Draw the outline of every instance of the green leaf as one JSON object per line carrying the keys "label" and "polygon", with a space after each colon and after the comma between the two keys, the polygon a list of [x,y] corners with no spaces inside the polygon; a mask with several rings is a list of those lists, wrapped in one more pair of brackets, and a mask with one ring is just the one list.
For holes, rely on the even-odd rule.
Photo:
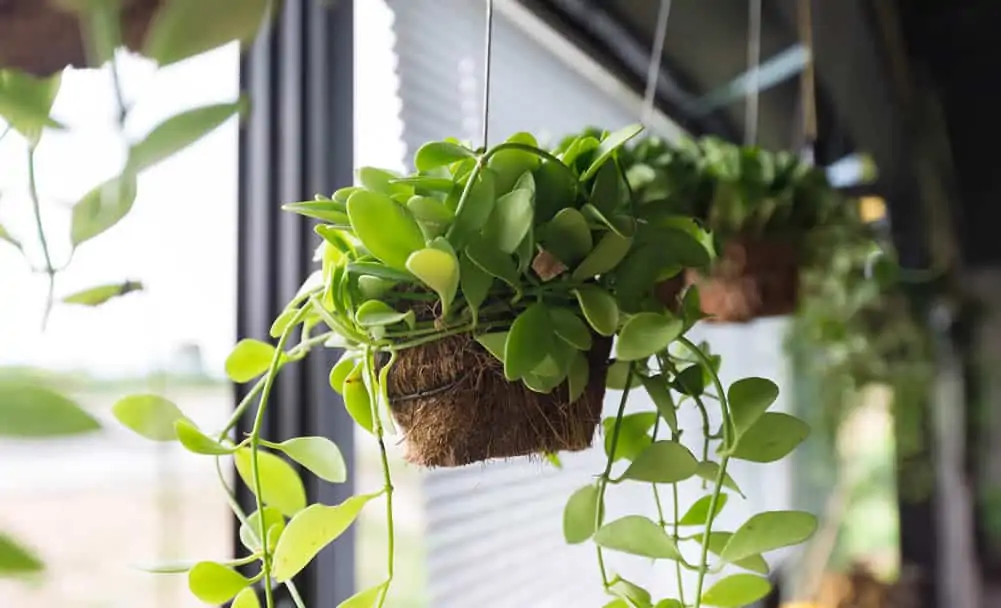
{"label": "green leaf", "polygon": [[778,397],[779,389],[775,383],[767,379],[755,377],[749,377],[737,381],[730,385],[727,394],[730,411],[738,436],[742,434],[753,425]]}
{"label": "green leaf", "polygon": [[360,190],[351,195],[347,204],[347,208],[353,230],[366,249],[386,265],[405,272],[407,259],[415,251],[425,247],[425,239],[423,233],[410,212],[404,207],[385,195],[367,190]]}
{"label": "green leaf", "polygon": [[513,254],[531,229],[534,213],[533,201],[535,192],[527,189],[516,189],[497,199],[491,216],[483,229],[482,237],[494,247],[508,254]]}
{"label": "green leaf", "polygon": [[415,316],[413,311],[399,312],[383,302],[376,300],[369,300],[360,305],[356,313],[356,322],[363,327],[381,327],[403,322],[413,325]]}
{"label": "green leaf", "polygon": [[577,281],[581,281],[605,274],[611,271],[624,259],[632,244],[632,238],[621,236],[613,232],[608,232],[602,238],[597,245],[577,267],[572,274],[572,278]]}
{"label": "green leaf", "polygon": [[682,321],[669,313],[661,313],[643,312],[630,317],[624,325],[618,337],[616,345],[616,359],[625,361],[644,360],[656,353],[665,349],[669,344],[680,336],[683,328]]}
{"label": "green leaf", "polygon": [[673,387],[679,392],[686,395],[695,396],[700,396],[703,392],[706,384],[704,371],[701,365],[695,364],[684,369],[677,374],[673,383]]}
{"label": "green leaf", "polygon": [[412,187],[417,191],[449,193],[454,189],[455,183],[450,179],[443,177],[437,177],[430,175],[413,175],[397,178],[391,181],[394,184],[400,184]]}
{"label": "green leaf", "polygon": [[679,559],[681,556],[675,543],[656,523],[645,517],[637,515],[629,515],[604,525],[594,533],[594,542],[601,547],[608,549],[655,559]]}
{"label": "green leaf", "polygon": [[654,608],[685,608],[680,601],[673,599],[664,599],[657,603]]}
{"label": "green leaf", "polygon": [[771,590],[771,584],[767,579],[756,575],[742,573],[728,576],[718,581],[702,594],[702,604],[709,606],[715,606],[723,608],[738,608],[752,604],[765,597]]}
{"label": "green leaf", "polygon": [[[306,497],[303,483],[293,467],[281,457],[259,449],[258,454],[258,467],[262,490],[261,495],[265,504],[276,508],[287,516],[292,516],[306,507]],[[242,448],[234,453],[234,462],[241,478],[251,491],[256,494],[252,466],[252,456],[250,448]]]}
{"label": "green leaf", "polygon": [[346,352],[337,363],[332,368],[329,377],[329,381],[331,388],[341,395],[344,391],[344,385],[349,375],[356,367],[358,363],[354,357]]}
{"label": "green leaf", "polygon": [[466,256],[480,269],[492,277],[498,278],[510,285],[517,290],[520,290],[517,268],[513,258],[483,240],[476,240],[469,243],[465,250]]}
{"label": "green leaf", "polygon": [[184,417],[175,421],[174,425],[175,435],[181,444],[189,451],[196,454],[213,455],[225,455],[233,453],[236,449],[235,447],[229,447],[222,444],[201,432],[195,424]]}
{"label": "green leaf", "polygon": [[358,592],[343,602],[339,604],[337,608],[374,608],[381,594],[385,591],[388,583],[384,583],[380,584]]}
{"label": "green leaf", "polygon": [[596,530],[596,522],[599,497],[599,492],[596,485],[592,484],[579,489],[572,494],[565,507],[563,515],[563,530],[565,539],[568,544],[577,544],[589,540]]}
{"label": "green leaf", "polygon": [[590,253],[594,246],[592,235],[586,219],[582,213],[576,209],[568,207],[561,210],[546,224],[540,229],[540,242],[544,248],[569,267],[573,267]]}
{"label": "green leaf", "polygon": [[296,514],[289,522],[279,540],[273,555],[273,576],[279,582],[289,581],[304,568],[322,549],[341,535],[355,520],[366,503],[376,496],[376,493],[354,496],[335,506],[313,504]]}
{"label": "green leaf", "polygon": [[136,568],[145,572],[155,574],[178,574],[187,573],[199,562],[187,561],[170,561],[166,562],[159,562],[152,564],[141,564],[136,566]]}
{"label": "green leaf", "polygon": [[614,163],[605,163],[597,172],[589,203],[605,216],[613,213],[620,200],[619,177],[618,169]]}
{"label": "green leaf", "polygon": [[23,546],[6,534],[0,533],[0,577],[17,576],[37,573],[44,570],[44,564],[33,551]]}
{"label": "green leaf", "polygon": [[283,333],[287,330],[300,312],[300,308],[294,307],[287,308],[276,318],[269,329],[269,336],[276,339],[280,338]]}
{"label": "green leaf", "polygon": [[127,172],[119,177],[113,178],[94,188],[73,206],[71,213],[71,241],[74,246],[78,246],[110,229],[128,214],[135,200],[137,189],[135,174]]}
{"label": "green leaf", "polygon": [[476,341],[499,361],[503,363],[505,358],[505,348],[509,332],[505,331],[501,332],[496,332],[481,334],[475,337]]}
{"label": "green leaf", "polygon": [[[277,350],[271,345],[255,339],[245,338],[238,342],[225,361],[225,370],[229,378],[236,383],[246,383],[268,371]],[[282,359],[288,358],[283,354]]]}
{"label": "green leaf", "polygon": [[459,261],[453,253],[434,248],[426,248],[415,252],[409,257],[406,263],[407,269],[438,295],[442,305],[441,316],[446,318],[459,287],[460,277]]}
{"label": "green leaf", "polygon": [[[505,194],[515,188],[518,181],[526,172],[534,171],[540,164],[540,159],[538,155],[523,149],[503,149],[492,153],[486,165],[495,173],[497,194]],[[518,143],[534,147],[538,145],[534,136],[524,132],[515,134],[508,138],[507,142]]]}
{"label": "green leaf", "polygon": [[592,344],[592,337],[587,325],[575,314],[566,308],[556,307],[549,310],[554,332],[562,339],[577,349],[583,351],[591,350]]}
{"label": "green leaf", "polygon": [[640,377],[636,374],[630,374],[629,371],[631,363],[622,361],[613,361],[608,370],[606,378],[606,388],[616,390],[625,390],[628,375],[629,384],[630,388],[638,387],[641,383]]}
{"label": "green leaf", "polygon": [[593,177],[605,162],[620,148],[629,140],[640,133],[643,129],[642,124],[634,124],[623,128],[610,134],[600,142],[596,153],[593,160],[588,168],[581,177],[581,181],[586,181]]}
{"label": "green leaf", "polygon": [[26,379],[10,378],[0,380],[0,437],[38,438],[68,436],[100,430],[98,421],[71,399],[41,384]]}
{"label": "green leaf", "polygon": [[[323,201],[308,201],[289,203],[281,205],[282,210],[296,213],[303,216],[341,226],[347,226],[351,223],[347,214],[346,203],[325,200]],[[327,226],[317,226],[317,232],[324,238],[331,233]]]}
{"label": "green leaf", "polygon": [[475,153],[464,146],[444,141],[427,142],[415,152],[414,162],[416,170],[424,172],[469,158],[476,159]]}
{"label": "green leaf", "polygon": [[172,402],[160,396],[149,394],[130,395],[115,403],[112,407],[112,413],[119,422],[131,430],[148,439],[155,441],[172,441],[177,439],[175,427],[175,423],[186,418],[179,408]]}
{"label": "green leaf", "polygon": [[362,365],[359,363],[345,381],[343,385],[343,394],[345,407],[352,419],[362,428],[370,433],[374,433],[374,424],[371,397],[362,377]]}
{"label": "green leaf", "polygon": [[142,139],[131,146],[128,159],[128,168],[137,173],[159,163],[186,148],[223,124],[232,117],[246,111],[249,102],[242,98],[235,102],[215,104],[196,108],[179,113],[167,119],[155,127]]}
{"label": "green leaf", "polygon": [[337,445],[325,437],[315,436],[293,438],[273,446],[310,471],[319,478],[332,483],[342,483],[346,481],[347,475],[346,465],[341,452]]}
{"label": "green leaf", "polygon": [[371,276],[386,280],[395,282],[416,283],[416,278],[404,269],[398,270],[380,263],[370,262],[353,262],[348,264],[346,268],[349,273],[361,276]]}
{"label": "green leaf", "polygon": [[[618,442],[616,446],[614,461],[624,459],[632,461],[651,445],[652,441],[649,432],[656,421],[657,415],[652,412],[639,412],[633,414],[629,414],[622,417],[619,433]],[[606,455],[611,454],[611,442],[613,435],[615,418],[610,418],[603,419],[603,427],[605,438],[604,446]]]}
{"label": "green leaf", "polygon": [[573,290],[585,318],[594,330],[602,336],[612,336],[617,328],[619,315],[617,304],[611,294],[603,289],[593,285],[583,285]]}
{"label": "green leaf", "polygon": [[194,565],[188,573],[188,586],[192,593],[203,602],[216,605],[227,602],[244,589],[251,585],[250,580],[228,567],[221,564],[209,561],[203,561]]}
{"label": "green leaf", "polygon": [[455,213],[455,219],[447,232],[447,236],[449,240],[457,250],[463,248],[467,242],[477,242],[474,238],[486,224],[492,214],[496,202],[495,177],[492,171],[487,168],[482,168],[475,180],[468,190],[467,196],[461,201]]}
{"label": "green leaf", "polygon": [[622,480],[631,480],[655,483],[677,483],[695,475],[698,467],[698,462],[689,450],[678,442],[666,440],[661,440],[653,443],[637,456],[621,477]]}
{"label": "green leaf", "polygon": [[0,73],[0,116],[31,143],[37,144],[45,127],[60,129],[65,127],[50,117],[51,108],[61,86],[61,72],[46,78],[41,78],[14,69],[2,69]]}
{"label": "green leaf", "polygon": [[652,601],[651,594],[645,589],[633,583],[618,576],[617,575],[609,587],[610,593],[626,601],[626,606],[634,608],[652,608]]}
{"label": "green leaf", "polygon": [[466,253],[459,257],[460,275],[460,289],[468,305],[475,315],[486,298],[495,278],[485,271],[470,259]]}
{"label": "green leaf", "polygon": [[454,213],[442,202],[435,198],[427,196],[413,196],[407,202],[407,207],[416,219],[420,222],[440,226],[442,231],[454,220]]}
{"label": "green leaf", "polygon": [[692,327],[697,322],[706,317],[701,308],[701,302],[699,292],[697,285],[690,285],[685,291],[682,299],[681,308],[681,315],[685,322],[684,329],[686,331]]}
{"label": "green leaf", "polygon": [[586,357],[582,353],[576,352],[573,357],[567,374],[568,392],[569,403],[574,403],[583,395],[587,387],[590,373],[590,367]]}
{"label": "green leaf", "polygon": [[[715,483],[718,475],[720,467],[718,463],[711,461],[703,461],[698,464],[696,472],[697,476],[711,483]],[[731,476],[727,473],[725,474],[722,486],[738,493],[741,497],[746,498]]]}
{"label": "green leaf", "polygon": [[764,412],[755,423],[740,436],[731,454],[734,458],[761,463],[768,463],[776,461],[786,456],[808,437],[811,429],[806,423],[788,414],[771,412]]}
{"label": "green leaf", "polygon": [[142,282],[126,281],[122,283],[108,284],[94,287],[73,293],[73,294],[63,297],[62,302],[69,304],[77,304],[95,307],[103,304],[113,298],[122,296],[137,291],[141,291],[144,287]]}
{"label": "green leaf", "polygon": [[21,243],[11,235],[3,225],[0,225],[0,240],[8,243],[19,249],[22,247]]}
{"label": "green leaf", "polygon": [[558,454],[550,452],[544,452],[543,457],[555,468],[559,470],[563,470],[563,466]]}
{"label": "green leaf", "polygon": [[[705,525],[708,518],[710,504],[712,500],[712,495],[706,495],[695,502],[681,518],[678,522],[679,525],[692,526],[698,526]],[[728,500],[728,495],[722,492],[718,497],[713,518],[714,520],[725,506]]]}
{"label": "green leaf", "polygon": [[143,50],[143,55],[157,61],[162,67],[216,48],[235,40],[247,43],[253,40],[262,24],[270,3],[266,0],[214,0],[208,3],[201,0],[172,0],[161,4],[149,26]]}
{"label": "green leaf", "polygon": [[539,302],[521,312],[512,324],[505,344],[504,359],[505,378],[509,381],[521,379],[539,365],[550,351],[553,337],[548,308]]}
{"label": "green leaf", "polygon": [[746,521],[732,536],[720,554],[721,559],[732,562],[784,547],[800,544],[812,536],[817,527],[817,518],[809,512],[791,511],[772,511],[756,514]]}
{"label": "green leaf", "polygon": [[[768,565],[764,558],[760,555],[753,555],[736,561],[731,563],[735,566],[761,574],[767,575],[770,570]],[[720,554],[733,535],[732,532],[714,531],[709,534],[708,545],[709,551],[716,555]],[[695,538],[701,544],[702,542],[702,534]]]}
{"label": "green leaf", "polygon": [[672,399],[665,377],[661,374],[650,377],[642,377],[642,384],[656,407],[660,415],[674,433],[678,432],[678,425],[675,405]]}
{"label": "green leaf", "polygon": [[547,222],[561,210],[573,206],[575,200],[577,184],[571,171],[561,163],[550,160],[543,160],[540,166],[533,174],[536,186],[536,223]]}
{"label": "green leaf", "polygon": [[400,181],[401,176],[396,172],[368,166],[357,168],[357,180],[362,184],[363,188],[375,193],[387,196],[399,203],[403,203],[415,194],[413,187]]}
{"label": "green leaf", "polygon": [[268,536],[268,546],[270,551],[274,550],[277,540],[284,531],[286,524],[284,515],[277,508],[265,506],[263,511],[256,511],[250,514],[247,519],[247,524],[240,524],[239,534],[242,544],[248,549],[255,552],[261,550],[261,545],[259,541],[261,513],[263,512],[265,526]]}
{"label": "green leaf", "polygon": [[257,591],[252,587],[248,587],[238,593],[230,607],[231,608],[260,608],[260,603],[257,595]]}

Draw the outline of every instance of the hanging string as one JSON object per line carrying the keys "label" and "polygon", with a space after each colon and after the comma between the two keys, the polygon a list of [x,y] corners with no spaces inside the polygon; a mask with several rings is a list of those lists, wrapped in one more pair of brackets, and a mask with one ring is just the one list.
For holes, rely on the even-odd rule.
{"label": "hanging string", "polygon": [[749,17],[747,71],[750,89],[747,94],[745,104],[745,146],[755,146],[757,142],[759,115],[760,85],[761,24],[762,9],[760,0],[749,0]]}
{"label": "hanging string", "polygon": [[488,143],[491,70],[492,41],[493,31],[492,32],[494,0],[486,0],[486,22],[484,60],[484,82],[483,99],[482,130],[482,144],[485,151]]}
{"label": "hanging string", "polygon": [[658,13],[655,35],[647,77],[641,120],[644,125],[648,127],[652,118],[655,105],[656,90],[659,79],[667,28],[671,7],[671,0],[662,0]]}
{"label": "hanging string", "polygon": [[802,115],[803,122],[802,127],[804,141],[803,152],[804,159],[812,163],[814,159],[813,147],[817,136],[817,125],[814,74],[814,57],[811,0],[798,0],[798,25],[800,41],[806,52],[806,61],[800,78]]}

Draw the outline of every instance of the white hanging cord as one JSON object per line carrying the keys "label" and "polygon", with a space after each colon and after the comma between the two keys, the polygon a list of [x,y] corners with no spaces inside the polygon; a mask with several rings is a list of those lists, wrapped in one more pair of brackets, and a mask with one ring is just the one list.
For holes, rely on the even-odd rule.
{"label": "white hanging cord", "polygon": [[761,0],[749,0],[748,60],[749,91],[746,96],[745,107],[745,146],[755,146],[757,142],[759,115],[760,83],[761,26],[761,19],[762,13]]}
{"label": "white hanging cord", "polygon": [[813,163],[813,147],[817,134],[817,125],[814,74],[814,59],[811,0],[798,0],[798,25],[800,41],[807,53],[807,59],[800,78],[802,115],[802,133],[804,141],[803,152],[804,160]]}
{"label": "white hanging cord", "polygon": [[484,79],[483,102],[482,127],[482,144],[485,151],[488,145],[489,121],[490,88],[491,74],[492,34],[494,0],[486,0],[486,24],[484,58]]}
{"label": "white hanging cord", "polygon": [[641,121],[645,126],[649,126],[654,110],[657,84],[659,79],[667,28],[671,7],[671,0],[661,0],[656,27],[656,31],[648,69],[646,86],[641,117]]}

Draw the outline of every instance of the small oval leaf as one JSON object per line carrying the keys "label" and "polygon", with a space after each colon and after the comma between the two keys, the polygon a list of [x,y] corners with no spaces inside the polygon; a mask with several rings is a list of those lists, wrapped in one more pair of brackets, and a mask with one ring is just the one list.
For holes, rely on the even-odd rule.
{"label": "small oval leaf", "polygon": [[618,324],[619,314],[617,305],[614,298],[605,290],[593,285],[583,285],[574,291],[584,317],[595,331],[600,335],[608,337],[613,335]]}
{"label": "small oval leaf", "polygon": [[509,332],[505,331],[503,332],[494,332],[479,335],[475,337],[476,341],[482,346],[499,361],[503,364],[505,357],[505,347]]}
{"label": "small oval leaf", "polygon": [[577,281],[581,281],[610,272],[624,259],[632,244],[632,238],[620,235],[613,232],[607,232],[596,246],[572,273],[572,278]]}
{"label": "small oval leaf", "polygon": [[563,517],[563,531],[566,542],[570,544],[577,544],[588,540],[595,533],[599,495],[599,491],[596,485],[592,484],[573,492],[565,507]]}
{"label": "small oval leaf", "polygon": [[351,372],[355,369],[358,364],[355,358],[345,353],[339,361],[332,367],[329,377],[329,382],[333,390],[340,394],[343,394],[345,381]]}
{"label": "small oval leaf", "polygon": [[513,254],[524,239],[532,225],[534,214],[534,191],[526,189],[516,189],[498,198],[491,216],[483,230],[483,238],[489,242],[495,247],[507,254]]}
{"label": "small oval leaf", "polygon": [[418,224],[408,209],[385,195],[367,190],[360,190],[351,195],[347,204],[347,209],[353,231],[368,251],[374,256],[389,266],[401,271],[406,271],[406,261],[413,252],[423,248],[425,244],[425,237]]}
{"label": "small oval leaf", "polygon": [[73,293],[62,298],[63,303],[96,307],[114,298],[126,295],[133,292],[140,291],[144,288],[142,282],[132,281],[124,281],[126,282],[98,286]]}
{"label": "small oval leaf", "polygon": [[386,591],[387,583],[382,584],[360,591],[339,604],[337,608],[375,608],[379,597]]}
{"label": "small oval leaf", "polygon": [[667,385],[666,378],[661,374],[650,377],[642,377],[641,381],[648,394],[655,405],[660,416],[668,425],[671,430],[676,433],[678,429],[677,415],[674,402]]}
{"label": "small oval leaf", "polygon": [[573,267],[588,255],[594,246],[592,235],[586,219],[581,212],[574,208],[570,207],[561,210],[554,216],[552,220],[541,228],[540,241],[544,248],[569,267]]}
{"label": "small oval leaf", "polygon": [[279,540],[273,555],[273,576],[279,582],[288,581],[297,574],[326,546],[337,538],[354,522],[364,505],[377,495],[367,494],[352,497],[335,506],[313,504],[301,511],[290,520]]}
{"label": "small oval leaf", "polygon": [[251,587],[249,587],[242,590],[235,598],[230,608],[260,608],[260,603],[257,595],[257,591]]}
{"label": "small oval leaf", "polygon": [[45,567],[43,562],[33,552],[5,534],[0,533],[0,575],[11,576],[18,576],[42,572]]}
{"label": "small oval leaf", "polygon": [[[707,482],[716,483],[720,467],[718,463],[711,461],[704,461],[699,463],[696,471],[696,475]],[[724,477],[722,486],[732,490],[744,498],[747,498],[742,492],[731,476],[727,473]]]}
{"label": "small oval leaf", "polygon": [[442,305],[441,317],[447,316],[458,289],[460,276],[458,260],[453,253],[436,248],[428,248],[413,252],[406,262],[407,269],[438,295]]}
{"label": "small oval leaf", "polygon": [[182,411],[172,402],[159,396],[150,394],[130,395],[115,403],[112,407],[112,413],[119,422],[131,430],[148,439],[155,441],[172,441],[177,439],[175,425],[177,421],[186,419]]}
{"label": "small oval leaf", "polygon": [[[240,524],[239,533],[242,544],[251,551],[258,551],[262,548],[259,541],[261,512],[256,511],[248,516],[246,524]],[[273,551],[276,539],[280,537],[286,525],[285,518],[279,510],[273,507],[265,506],[263,510],[266,530],[268,535],[268,544],[269,550]]]}
{"label": "small oval leaf", "polygon": [[583,351],[591,350],[592,344],[592,335],[586,324],[575,314],[566,308],[556,307],[549,310],[554,331],[556,335],[577,349]]}
{"label": "small oval leaf", "polygon": [[218,605],[227,602],[251,584],[248,579],[230,568],[214,562],[206,561],[195,564],[188,573],[188,585],[190,590],[198,599],[209,604]]}
{"label": "small oval leaf", "polygon": [[[262,491],[261,496],[264,503],[277,509],[287,516],[292,516],[306,507],[306,496],[303,483],[293,467],[282,458],[268,452],[258,450],[259,473]],[[250,490],[256,494],[252,464],[252,452],[250,448],[241,448],[234,453],[234,461],[240,477]]]}
{"label": "small oval leaf", "polygon": [[362,428],[370,433],[374,433],[374,423],[371,398],[362,376],[362,364],[358,363],[353,371],[348,376],[343,385],[343,394],[345,407],[352,419]]}
{"label": "small oval leaf", "polygon": [[765,578],[751,574],[740,573],[728,576],[718,581],[704,592],[701,599],[703,605],[725,608],[738,608],[750,605],[767,596],[771,589],[771,583]]}
{"label": "small oval leaf", "polygon": [[788,511],[772,511],[756,514],[749,519],[735,532],[721,552],[720,557],[727,561],[732,562],[780,548],[801,543],[810,538],[817,529],[817,518],[808,512],[787,510]]}
{"label": "small oval leaf", "polygon": [[232,117],[245,111],[248,105],[247,99],[241,99],[235,102],[209,105],[188,110],[170,117],[155,127],[142,139],[131,146],[128,158],[128,168],[137,173],[170,157],[191,145],[219,127]]}
{"label": "small oval leaf", "polygon": [[591,164],[581,177],[581,181],[586,181],[593,177],[605,162],[620,148],[631,139],[640,133],[643,129],[642,124],[631,124],[610,134],[599,143],[597,151]]}
{"label": "small oval leaf", "polygon": [[[700,526],[705,525],[708,518],[710,504],[712,500],[712,495],[706,495],[696,501],[678,521],[678,525],[691,526]],[[722,492],[718,497],[713,518],[716,518],[728,501],[728,495]]]}
{"label": "small oval leaf", "polygon": [[469,243],[465,250],[465,254],[473,263],[490,276],[500,279],[516,289],[520,289],[519,279],[515,262],[512,256],[504,253],[483,240],[476,240]]}
{"label": "small oval leaf", "polygon": [[457,250],[461,249],[469,242],[475,242],[474,237],[484,226],[492,214],[496,200],[495,184],[493,172],[487,168],[482,168],[469,190],[464,200],[460,199],[460,203],[455,212],[455,218],[447,233],[448,239]]}
{"label": "small oval leaf", "polygon": [[[266,372],[269,368],[277,350],[271,345],[255,339],[245,338],[238,342],[225,361],[225,370],[229,378],[235,382],[240,383],[248,382]],[[286,359],[283,354],[282,359]]]}
{"label": "small oval leaf", "polygon": [[737,381],[730,385],[727,394],[731,415],[738,435],[749,429],[768,408],[774,403],[780,391],[775,383],[767,379],[756,377],[749,377]]}
{"label": "small oval leaf", "polygon": [[623,474],[621,479],[628,480],[643,481],[653,483],[676,483],[689,478],[696,474],[698,467],[698,462],[689,450],[678,442],[666,440],[662,440],[653,443],[639,454]]}
{"label": "small oval leaf", "polygon": [[201,432],[195,424],[184,418],[175,421],[174,425],[176,437],[183,446],[189,451],[196,454],[211,455],[225,455],[233,453],[236,449],[235,447],[229,447],[222,444]]}
{"label": "small oval leaf", "polygon": [[574,403],[583,395],[587,387],[590,374],[590,367],[586,357],[582,353],[576,352],[572,360],[567,375],[569,403]]}
{"label": "small oval leaf", "polygon": [[379,327],[391,325],[407,321],[415,316],[412,311],[401,312],[394,309],[383,302],[376,300],[369,300],[360,305],[356,313],[356,322],[363,327]]}
{"label": "small oval leaf", "polygon": [[616,520],[603,526],[594,533],[594,542],[601,547],[608,549],[655,559],[679,559],[680,555],[677,545],[656,523],[645,517],[637,515],[631,515]]}
{"label": "small oval leaf", "polygon": [[777,461],[789,454],[809,436],[810,428],[806,423],[788,414],[773,412],[764,412],[756,422],[741,435],[732,453],[732,457],[753,462],[766,463]]}
{"label": "small oval leaf", "polygon": [[343,456],[337,445],[325,437],[313,436],[306,436],[289,439],[275,446],[291,458],[320,478],[331,483],[343,483],[347,477],[347,471]]}
{"label": "small oval leaf", "polygon": [[543,362],[549,352],[552,339],[552,331],[548,309],[545,305],[536,302],[520,314],[512,324],[505,344],[504,359],[504,372],[508,381],[520,380]]}
{"label": "small oval leaf", "polygon": [[475,153],[464,146],[444,141],[427,142],[417,150],[414,157],[415,168],[419,171],[427,171],[469,158],[476,158]]}
{"label": "small oval leaf", "polygon": [[623,326],[616,344],[616,358],[624,361],[643,360],[665,349],[669,344],[680,336],[683,328],[683,321],[668,313],[661,313],[643,312],[630,317]]}

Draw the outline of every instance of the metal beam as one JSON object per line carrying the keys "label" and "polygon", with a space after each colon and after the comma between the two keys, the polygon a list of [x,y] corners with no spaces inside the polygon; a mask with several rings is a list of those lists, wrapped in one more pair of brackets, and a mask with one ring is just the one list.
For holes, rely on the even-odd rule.
{"label": "metal beam", "polygon": [[[353,181],[353,3],[349,0],[286,0],[272,29],[259,38],[241,66],[242,87],[251,97],[252,111],[240,134],[239,183],[237,336],[267,340],[272,322],[312,269],[312,255],[317,243],[310,220],[279,210],[282,202],[310,199],[317,192],[328,193]],[[353,494],[354,427],[335,393],[328,388],[327,375],[338,353],[324,350],[282,370],[265,417],[265,433],[270,440],[280,441],[291,436],[322,435],[337,442],[349,466],[349,483],[334,486],[306,475],[309,499],[329,504],[338,503]],[[353,593],[355,565],[353,532],[348,530],[295,580],[310,608],[333,608]],[[253,510],[252,495],[243,487],[237,497],[248,511]],[[242,421],[238,432],[249,432],[249,421]],[[237,399],[244,397],[248,387],[237,388]],[[287,597],[279,606],[292,606]],[[239,551],[239,539],[234,535],[234,544]]]}
{"label": "metal beam", "polygon": [[717,109],[744,98],[753,93],[759,93],[799,75],[808,62],[809,54],[803,45],[796,44],[766,60],[757,67],[741,74],[726,84],[701,97],[693,103],[692,109],[697,116],[703,116]]}

